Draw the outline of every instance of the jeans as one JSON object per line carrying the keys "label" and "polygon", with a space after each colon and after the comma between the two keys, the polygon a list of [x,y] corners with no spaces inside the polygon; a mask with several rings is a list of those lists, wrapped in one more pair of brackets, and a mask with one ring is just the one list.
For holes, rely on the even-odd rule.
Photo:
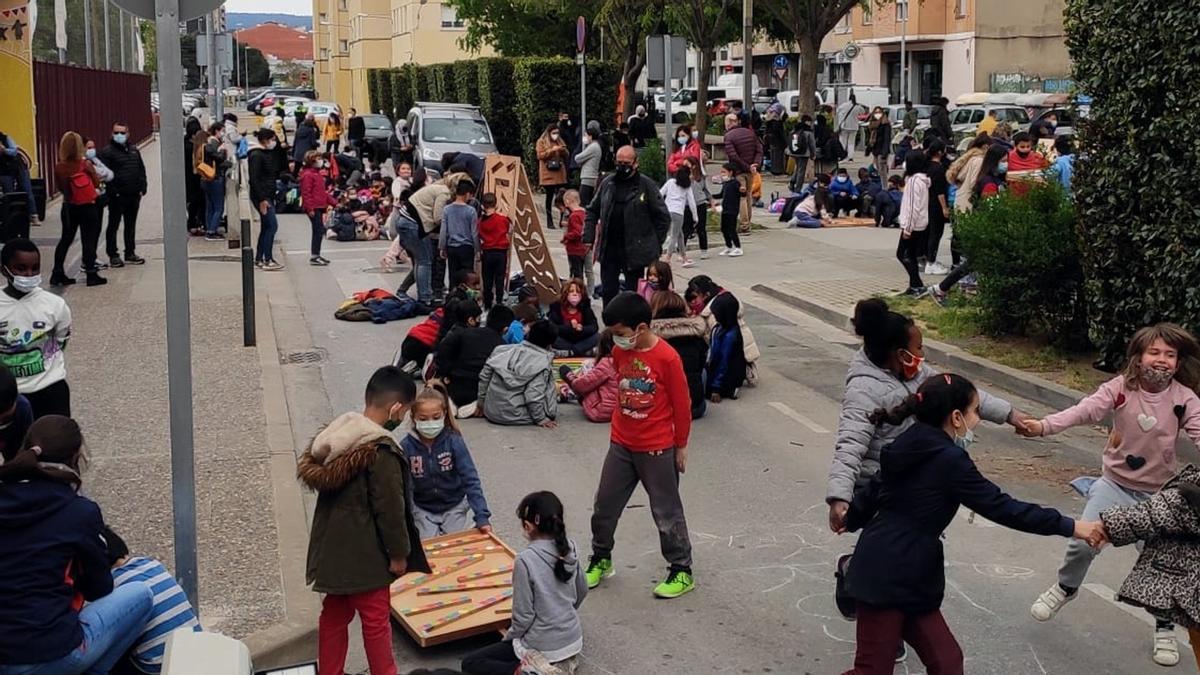
{"label": "jeans", "polygon": [[[1088,492],[1088,498],[1080,520],[1089,521],[1099,520],[1101,512],[1111,508],[1132,506],[1149,499],[1152,494],[1127,489],[1102,476],[1092,484]],[[1069,589],[1079,589],[1092,562],[1099,552],[1082,540],[1072,539],[1068,543],[1064,561],[1059,570],[1059,582],[1062,587]]]}
{"label": "jeans", "polygon": [[[854,197],[848,192],[833,194],[833,203],[832,216],[838,217],[843,210],[848,217],[852,210],[858,209],[858,203]],[[862,218],[862,212],[857,215]]]}
{"label": "jeans", "polygon": [[474,271],[475,250],[473,245],[452,245],[446,247],[445,251],[451,286],[457,286],[456,279],[460,273]]}
{"label": "jeans", "polygon": [[392,649],[390,617],[390,589],[386,587],[350,595],[325,595],[319,619],[318,648],[318,672],[322,675],[343,675],[349,642],[348,626],[357,612],[360,619],[363,641],[370,672],[374,675],[397,675],[398,671]]}
{"label": "jeans", "polygon": [[135,254],[136,222],[140,206],[141,196],[137,194],[127,195],[109,194],[108,224],[106,232],[106,251],[109,257],[117,257],[119,253],[117,243],[117,232],[122,220],[124,221],[124,235],[123,239],[125,256],[129,257]]}
{"label": "jeans", "polygon": [[463,531],[473,527],[468,500],[464,497],[462,501],[443,513],[437,513],[428,511],[414,504],[411,508],[414,522],[421,538],[425,539]]}
{"label": "jeans", "polygon": [[807,156],[803,157],[794,157],[795,166],[795,170],[789,183],[792,191],[797,192],[803,188],[805,181],[805,177],[809,160]]}
{"label": "jeans", "polygon": [[[616,259],[617,255],[604,255],[601,264],[601,282],[603,303],[606,304],[623,290],[634,290],[638,281],[644,274],[644,268],[626,268],[623,260]],[[624,273],[624,285],[622,286],[620,279]]]}
{"label": "jeans", "polygon": [[912,645],[929,675],[963,675],[963,653],[940,612],[935,610],[924,614],[906,614],[900,610],[873,606],[861,602],[857,604],[856,638],[857,648],[853,668],[842,675],[874,675],[878,673],[892,673],[896,654],[902,639]]}
{"label": "jeans", "polygon": [[581,201],[580,204],[585,208],[590,204],[595,194],[595,183],[583,183],[579,189]]}
{"label": "jeans", "polygon": [[797,228],[818,229],[823,226],[822,221],[818,218],[803,212],[796,211],[788,224],[789,227]]}
{"label": "jeans", "polygon": [[409,256],[413,263],[413,271],[418,291],[418,300],[423,303],[430,304],[433,296],[431,285],[432,263],[432,250],[429,240],[420,238],[419,225],[415,222],[406,218],[397,218],[395,226],[400,243]]}
{"label": "jeans", "polygon": [[481,254],[482,290],[485,310],[489,310],[497,303],[502,304],[506,293],[506,271],[508,259],[508,249],[484,249]]}
{"label": "jeans", "polygon": [[83,642],[72,652],[54,661],[24,665],[0,665],[0,675],[106,675],[141,636],[152,614],[153,595],[148,585],[140,582],[132,582],[114,589],[111,594],[84,606],[78,616],[84,635]]}
{"label": "jeans", "polygon": [[596,333],[577,342],[573,342],[564,337],[558,337],[554,343],[554,349],[559,351],[570,352],[571,356],[576,357],[580,357],[590,355],[596,348],[599,342],[600,336]]}
{"label": "jeans", "polygon": [[206,181],[202,183],[205,195],[206,205],[206,217],[205,221],[207,234],[216,234],[220,225],[220,221],[223,214],[225,198],[224,178],[219,178],[211,181]]}
{"label": "jeans", "polygon": [[924,285],[919,273],[918,257],[925,253],[927,230],[913,231],[909,238],[904,238],[903,233],[899,240],[896,255],[908,274],[909,280],[909,288],[923,288]]}
{"label": "jeans", "polygon": [[310,216],[311,233],[310,252],[312,257],[316,257],[320,256],[323,241],[325,237],[325,230],[323,220],[325,208],[314,210]]}
{"label": "jeans", "polygon": [[256,255],[256,262],[266,263],[274,261],[273,254],[274,241],[278,228],[278,223],[274,205],[268,202],[267,213],[261,215],[262,226],[259,234]]}
{"label": "jeans", "polygon": [[96,273],[97,251],[101,227],[99,207],[95,203],[80,205],[66,204],[62,211],[62,229],[60,239],[55,249],[53,275],[58,276],[65,276],[64,268],[66,256],[76,237],[77,232],[81,233],[82,253],[82,263],[84,270],[90,273]]}
{"label": "jeans", "polygon": [[461,663],[461,671],[467,675],[513,675],[522,661],[516,656],[512,642],[502,641],[474,651],[465,656]]}
{"label": "jeans", "polygon": [[687,525],[679,490],[679,472],[675,463],[675,452],[673,448],[651,452],[634,452],[615,443],[611,443],[602,468],[591,521],[593,554],[598,559],[611,557],[617,523],[639,482],[648,494],[651,514],[659,532],[661,553],[673,569],[691,572],[692,550]]}

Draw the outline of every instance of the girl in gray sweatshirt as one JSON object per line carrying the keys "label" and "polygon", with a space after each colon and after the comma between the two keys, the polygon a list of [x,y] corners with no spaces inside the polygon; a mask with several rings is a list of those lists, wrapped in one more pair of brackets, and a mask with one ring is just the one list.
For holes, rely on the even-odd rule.
{"label": "girl in gray sweatshirt", "polygon": [[551,491],[529,493],[516,509],[525,535],[531,543],[514,560],[512,624],[502,642],[474,651],[463,659],[460,669],[468,675],[511,675],[518,666],[530,666],[544,675],[573,672],[575,659],[582,649],[583,637],[578,610],[587,593],[586,579],[580,567],[574,543],[566,537],[562,503]]}

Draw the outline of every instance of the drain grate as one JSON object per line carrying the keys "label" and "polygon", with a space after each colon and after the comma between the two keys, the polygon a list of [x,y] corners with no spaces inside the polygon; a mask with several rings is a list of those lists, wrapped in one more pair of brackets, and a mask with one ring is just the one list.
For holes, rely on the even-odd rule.
{"label": "drain grate", "polygon": [[318,363],[324,360],[326,355],[324,350],[318,349],[314,350],[291,351],[281,355],[280,360],[282,364],[307,364]]}

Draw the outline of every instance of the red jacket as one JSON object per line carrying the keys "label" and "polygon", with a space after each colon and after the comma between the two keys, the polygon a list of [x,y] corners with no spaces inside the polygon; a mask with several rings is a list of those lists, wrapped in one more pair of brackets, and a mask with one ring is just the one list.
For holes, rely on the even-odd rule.
{"label": "red jacket", "polygon": [[508,217],[502,214],[495,212],[480,219],[478,225],[478,232],[482,250],[507,250],[509,246],[509,237],[510,223]]}
{"label": "red jacket", "polygon": [[444,315],[444,308],[439,308],[429,315],[427,319],[411,328],[408,333],[407,337],[411,337],[426,346],[432,348],[436,341]]}
{"label": "red jacket", "polygon": [[307,167],[301,171],[300,180],[301,203],[305,211],[314,211],[318,209],[333,207],[337,204],[331,193],[327,190],[324,177],[317,168]]}
{"label": "red jacket", "polygon": [[611,357],[606,357],[597,361],[593,367],[579,375],[570,377],[568,383],[572,391],[580,397],[585,416],[590,422],[610,423],[617,404],[618,388],[618,377]]}
{"label": "red jacket", "polygon": [[686,145],[681,148],[674,151],[670,156],[668,160],[667,168],[669,176],[673,176],[680,167],[685,165],[686,160],[691,159],[695,161],[696,165],[700,165],[701,161],[701,146],[697,139],[690,139]]}
{"label": "red jacket", "polygon": [[586,217],[586,210],[581,208],[572,211],[568,219],[566,229],[561,241],[565,246],[566,253],[570,256],[584,256],[587,252],[587,246],[583,241],[583,230]]}

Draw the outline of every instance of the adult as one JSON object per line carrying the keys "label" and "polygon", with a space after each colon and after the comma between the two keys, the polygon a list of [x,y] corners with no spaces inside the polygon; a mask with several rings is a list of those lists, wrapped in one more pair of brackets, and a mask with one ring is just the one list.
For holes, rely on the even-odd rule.
{"label": "adult", "polygon": [[705,395],[705,369],[708,358],[708,343],[710,332],[701,316],[689,315],[687,302],[675,291],[657,292],[652,298],[651,305],[653,319],[650,325],[652,332],[669,343],[680,356],[687,378],[693,419],[698,419],[706,413],[707,399]]}
{"label": "adult", "polygon": [[581,151],[573,156],[573,161],[579,166],[580,174],[580,193],[581,203],[586,206],[593,197],[600,178],[600,169],[603,156],[603,148],[599,139],[598,128],[594,128],[589,124],[583,135]]}
{"label": "adult", "polygon": [[567,186],[567,165],[570,155],[569,147],[562,137],[558,124],[549,124],[536,143],[536,154],[539,166],[538,183],[543,191],[545,199],[545,217],[548,230],[556,228],[552,212],[556,191]]}
{"label": "adult", "polygon": [[[937,373],[925,363],[922,332],[910,318],[889,310],[883,299],[867,299],[856,304],[853,322],[855,331],[863,340],[863,346],[852,358],[849,366],[827,487],[826,501],[829,506],[829,524],[832,532],[844,531],[845,518],[857,486],[865,485],[879,470],[880,451],[894,440],[914,422],[910,418],[894,425],[886,422],[876,425],[871,420],[872,414],[878,409],[891,410],[915,393],[924,381]],[[1011,403],[980,390],[980,417],[998,424],[1008,423],[1020,429],[1028,416],[1012,407]]]}
{"label": "adult", "polygon": [[580,136],[578,126],[571,117],[569,113],[561,110],[558,115],[557,125],[560,133],[560,137],[566,145],[572,156],[576,149],[580,147]]}
{"label": "adult", "polygon": [[656,136],[655,126],[653,120],[649,117],[645,105],[638,105],[635,111],[635,115],[629,120],[628,129],[629,138],[632,146],[640,152],[646,145],[647,140]]}
{"label": "adult", "polygon": [[319,132],[313,115],[309,114],[302,121],[298,123],[294,138],[291,157],[292,162],[294,162],[297,173],[304,160],[304,158],[309,151],[319,149]]}
{"label": "adult", "polygon": [[[394,202],[394,207],[391,216],[398,241],[412,262],[412,268],[398,289],[399,294],[406,294],[413,284],[417,285],[417,300],[428,308],[433,302],[432,285],[432,267],[433,257],[431,241],[423,226],[420,211],[412,202],[412,197],[425,187],[428,174],[422,171],[410,176],[410,185],[399,193]],[[397,178],[393,186],[403,179]],[[401,163],[400,168],[409,166]]]}
{"label": "adult", "polygon": [[205,240],[210,241],[222,241],[219,231],[226,201],[226,192],[225,188],[226,176],[231,162],[223,143],[224,124],[215,121],[208,129],[208,138],[202,147],[202,156],[199,160],[212,167],[214,171],[212,178],[200,175],[202,186],[205,191],[206,209],[206,219]]}
{"label": "adult", "polygon": [[559,299],[550,305],[547,317],[557,330],[557,337],[554,343],[556,355],[571,357],[589,356],[593,353],[599,343],[599,324],[591,306],[590,296],[581,279],[572,279],[563,285]]}
{"label": "adult", "polygon": [[940,139],[934,139],[926,150],[929,161],[927,173],[930,180],[930,188],[928,206],[927,249],[925,256],[926,260],[925,275],[943,275],[951,271],[937,260],[940,245],[946,226],[950,222],[951,208],[949,202],[949,185],[945,160],[945,146]]}
{"label": "adult", "polygon": [[[294,115],[297,128],[298,130],[302,123],[306,120],[309,114],[307,104],[305,100],[301,98],[294,110]],[[300,158],[304,158],[302,154]]]}
{"label": "adult", "polygon": [[[455,192],[460,181],[470,179],[466,173],[452,173],[444,176],[439,180],[425,185],[411,194],[408,201],[412,211],[416,216],[416,222],[420,223],[424,246],[428,246],[431,260],[429,265],[430,285],[433,302],[437,301],[444,295],[446,286],[446,260],[434,254],[437,244],[437,236],[441,230],[444,207],[453,200]],[[417,281],[419,295],[423,293],[419,280],[420,262],[414,272],[414,277]]]}
{"label": "adult", "polygon": [[274,239],[279,227],[275,210],[276,182],[282,168],[278,153],[278,141],[274,132],[268,129],[261,129],[256,132],[255,138],[256,142],[251,144],[247,160],[250,202],[252,207],[252,217],[261,222],[255,257],[255,265],[266,271],[276,271],[283,270],[284,266],[273,258]]}
{"label": "adult", "polygon": [[917,128],[919,118],[918,111],[914,108],[911,100],[905,100],[904,105],[905,106],[902,121],[902,129],[909,134],[914,134]]}
{"label": "adult", "polygon": [[[232,249],[240,246],[242,237],[241,228],[241,196],[244,191],[245,178],[242,158],[239,154],[243,137],[237,126],[238,119],[235,113],[224,113],[224,126],[221,138],[223,151],[228,161],[225,176],[225,204],[224,209],[226,225],[226,233]],[[249,234],[247,231],[246,236],[248,245]]]}
{"label": "adult", "polygon": [[800,192],[804,187],[809,161],[815,161],[817,154],[817,146],[813,126],[813,118],[805,113],[796,124],[790,136],[788,150],[788,154],[793,158],[795,169],[789,182],[789,186],[792,192]]}
{"label": "adult", "polygon": [[1034,122],[1030,127],[1029,132],[1033,139],[1035,146],[1039,140],[1047,139],[1054,139],[1056,135],[1056,129],[1058,122],[1057,112],[1049,112],[1042,118]]}
{"label": "adult", "polygon": [[984,118],[978,125],[976,130],[977,134],[992,134],[999,123],[998,115],[996,109],[988,110]]}
{"label": "adult", "polygon": [[393,132],[388,141],[388,153],[392,161],[394,169],[404,162],[413,164],[415,148],[411,134],[408,129],[408,122],[404,119],[400,119],[395,124]]}
{"label": "adult", "polygon": [[0,643],[0,673],[108,673],[142,635],[153,611],[153,594],[147,583],[133,582],[115,588],[103,532],[104,524],[99,505],[79,494],[83,461],[83,438],[77,423],[68,417],[51,414],[33,423],[19,451],[0,467],[0,555],[5,561],[5,573],[0,580]]}
{"label": "adult", "polygon": [[66,285],[71,283],[65,273],[65,261],[67,252],[74,242],[77,232],[81,234],[83,267],[86,274],[88,287],[106,284],[107,280],[100,276],[97,261],[97,249],[101,227],[101,215],[97,202],[99,194],[100,179],[92,164],[84,156],[84,141],[78,133],[69,131],[62,136],[59,146],[59,157],[53,171],[56,182],[63,194],[62,225],[61,236],[54,253],[54,268],[51,279],[52,285]]}
{"label": "adult", "polygon": [[877,108],[872,114],[868,123],[867,138],[865,152],[868,156],[874,156],[874,165],[879,176],[887,176],[888,168],[888,160],[892,147],[893,127],[886,108]]}
{"label": "adult", "polygon": [[970,213],[973,208],[973,193],[976,182],[979,176],[984,155],[992,143],[991,138],[985,133],[980,133],[969,145],[967,151],[957,158],[946,171],[947,182],[956,186],[956,194],[954,204],[954,210],[960,213]]}
{"label": "adult", "polygon": [[783,106],[776,101],[768,108],[766,116],[764,142],[769,151],[770,165],[772,175],[779,176],[786,174],[786,157],[785,153],[787,142],[785,127],[785,115]]}
{"label": "adult", "polygon": [[[110,266],[114,268],[123,267],[125,263],[140,265],[146,261],[136,254],[136,223],[141,199],[146,193],[148,184],[145,166],[139,150],[129,142],[128,124],[118,122],[113,124],[111,142],[98,153],[99,158],[114,174],[107,186],[108,214],[108,224],[106,232],[106,252],[110,259]],[[120,257],[117,242],[117,233],[123,219],[124,223],[124,260]]]}
{"label": "adult", "polygon": [[945,144],[950,145],[953,140],[953,133],[948,112],[949,99],[942,97],[938,97],[935,101],[935,105],[930,117],[930,126],[926,133],[926,138],[931,134],[937,135]]}
{"label": "adult", "polygon": [[350,108],[347,123],[347,138],[348,150],[354,153],[361,159],[363,151],[362,146],[366,137],[365,124],[365,120],[358,115],[355,108]]}
{"label": "adult", "polygon": [[860,125],[859,117],[867,113],[866,107],[858,103],[855,95],[851,94],[848,99],[837,106],[834,122],[834,129],[839,134],[841,143],[846,153],[845,159],[853,161],[857,135]]}
{"label": "adult", "polygon": [[661,256],[663,243],[670,228],[670,214],[653,179],[640,173],[637,154],[633,146],[626,146],[617,151],[615,172],[600,183],[598,194],[587,207],[584,236],[584,242],[593,246],[601,266],[602,297],[605,305],[622,290],[620,279],[624,274],[626,290],[630,290],[644,275],[645,267]]}
{"label": "adult", "polygon": [[19,147],[12,137],[0,131],[0,194],[10,190],[5,184],[11,183],[11,191],[19,191],[25,195],[26,199],[27,220],[19,224],[17,231],[8,234],[20,237],[28,237],[30,225],[39,223],[38,210],[28,167]]}
{"label": "adult", "polygon": [[727,159],[735,168],[735,177],[744,192],[739,211],[739,228],[745,230],[750,226],[753,205],[752,184],[753,174],[757,173],[762,163],[763,155],[762,145],[753,131],[742,124],[737,114],[731,112],[725,116],[725,128],[724,145]]}
{"label": "adult", "polygon": [[339,152],[341,139],[341,135],[343,131],[342,122],[340,116],[335,112],[330,112],[321,134],[325,144],[325,153],[331,156],[335,155]]}
{"label": "adult", "polygon": [[484,177],[485,165],[483,158],[470,152],[449,152],[442,155],[442,174],[447,175],[454,173],[466,173],[476,186],[482,186]]}
{"label": "adult", "polygon": [[742,101],[736,100],[730,103],[731,112],[736,115],[743,126],[749,128],[757,135],[762,127],[762,117],[753,106],[747,111]]}
{"label": "adult", "polygon": [[675,142],[667,162],[667,170],[668,176],[673,175],[680,167],[689,162],[703,162],[704,153],[699,139],[693,133],[693,127],[689,124],[681,124],[675,131]]}
{"label": "adult", "polygon": [[187,226],[190,234],[194,236],[202,235],[204,230],[204,193],[200,183],[199,177],[196,173],[193,158],[195,154],[195,135],[202,132],[202,126],[197,118],[189,117],[185,125],[184,146],[185,180],[185,195],[187,207]]}

